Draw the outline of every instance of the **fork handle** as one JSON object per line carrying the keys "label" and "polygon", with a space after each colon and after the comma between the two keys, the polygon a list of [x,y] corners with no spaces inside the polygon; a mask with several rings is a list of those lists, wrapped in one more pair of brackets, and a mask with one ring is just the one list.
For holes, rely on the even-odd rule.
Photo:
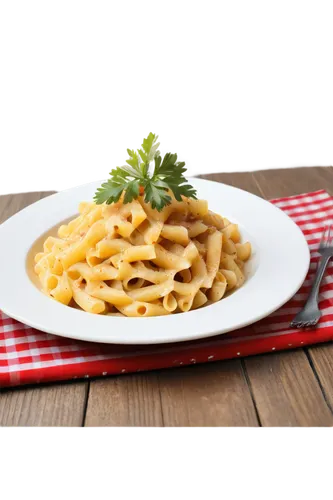
{"label": "fork handle", "polygon": [[312,304],[310,305],[315,305],[318,309],[318,296],[320,285],[321,282],[325,271],[329,261],[331,257],[330,255],[324,255],[321,259],[318,266],[317,267],[316,273],[313,285],[307,301],[306,306]]}

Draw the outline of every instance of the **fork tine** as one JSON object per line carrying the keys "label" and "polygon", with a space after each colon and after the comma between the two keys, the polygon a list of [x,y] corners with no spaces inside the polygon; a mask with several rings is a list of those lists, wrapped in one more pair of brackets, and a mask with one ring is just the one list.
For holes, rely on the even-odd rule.
{"label": "fork tine", "polygon": [[331,231],[331,224],[327,224],[325,227],[320,240],[319,248],[325,248],[328,244],[329,239]]}
{"label": "fork tine", "polygon": [[329,246],[331,237],[331,226],[332,228],[331,224],[328,225],[328,229],[327,236],[326,245]]}

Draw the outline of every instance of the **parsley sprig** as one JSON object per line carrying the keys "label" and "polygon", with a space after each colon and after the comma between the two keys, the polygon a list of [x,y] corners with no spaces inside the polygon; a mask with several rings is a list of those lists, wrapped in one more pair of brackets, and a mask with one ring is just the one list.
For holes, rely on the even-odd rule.
{"label": "parsley sprig", "polygon": [[[158,149],[160,143],[157,142],[158,136],[151,132],[146,139],[144,139],[141,147],[138,151],[127,149],[129,157],[126,161],[127,165],[113,169],[110,173],[110,178],[97,189],[94,199],[97,205],[102,203],[111,204],[117,202],[124,191],[124,197],[123,202],[126,204],[137,198],[143,192],[145,202],[150,203],[152,207],[160,211],[167,205],[171,203],[171,198],[167,191],[172,191],[177,201],[182,201],[182,196],[196,199],[196,190],[189,184],[183,174],[186,171],[185,162],[177,162],[177,154],[168,153],[162,158]],[[152,161],[154,161],[154,169],[151,177],[149,168]]]}

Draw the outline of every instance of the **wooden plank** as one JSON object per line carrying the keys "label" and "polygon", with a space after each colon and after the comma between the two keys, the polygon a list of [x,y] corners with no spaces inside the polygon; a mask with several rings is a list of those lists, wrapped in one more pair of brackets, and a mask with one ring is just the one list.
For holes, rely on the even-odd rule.
{"label": "wooden plank", "polygon": [[41,199],[54,193],[54,191],[49,192],[38,192],[24,193],[9,195],[0,196],[0,224],[19,211],[31,204]]}
{"label": "wooden plank", "polygon": [[[333,196],[333,167],[318,167],[316,168],[298,169],[286,171],[279,171],[280,175],[276,172],[271,173],[270,171],[254,173],[264,193],[268,197],[284,196],[291,193],[295,194],[322,189],[326,189]],[[310,359],[317,376],[327,402],[333,409],[333,344],[326,344],[326,345],[310,347],[306,351]]]}
{"label": "wooden plank", "polygon": [[229,361],[219,362],[162,371],[158,374],[160,387],[164,426],[259,426],[254,404],[239,360],[231,360]]}
{"label": "wooden plank", "polygon": [[323,179],[323,189],[327,189],[326,190],[331,196],[333,196],[333,165],[321,165],[320,170],[320,175]]}
{"label": "wooden plank", "polygon": [[241,172],[239,173],[216,173],[212,174],[200,175],[201,178],[210,180],[230,185],[244,190],[262,197],[262,193],[256,180],[252,172]]}
{"label": "wooden plank", "polygon": [[[250,391],[243,374],[241,362],[237,360],[219,363],[177,369],[168,369],[158,373],[159,386],[161,397],[164,426],[200,426],[245,425],[254,426],[258,425],[255,409],[251,397]],[[116,417],[117,425],[126,425],[128,412],[126,405]],[[232,176],[222,174],[224,182],[232,183]],[[94,402],[89,398],[87,417],[90,409],[89,404],[99,406],[99,399]],[[96,382],[91,382],[91,391],[93,390]],[[146,374],[147,380],[154,374]],[[105,391],[113,392],[113,388],[109,388]],[[105,381],[105,384],[112,384],[112,381]],[[248,176],[244,175],[244,180],[248,181]],[[134,395],[130,394],[130,400],[133,400]],[[112,416],[112,422],[114,422],[114,416]]]}
{"label": "wooden plank", "polygon": [[[248,387],[243,385],[247,409],[241,419],[245,423],[237,423],[237,411],[244,410],[242,401],[233,398],[244,381],[240,360],[230,361],[153,373],[118,377],[111,379],[91,382],[92,390],[88,402],[86,425],[162,425],[164,420],[165,425],[256,425],[257,421],[250,394]],[[289,352],[255,357],[246,359],[245,364],[260,418],[263,425],[330,425],[330,415],[318,394],[315,378],[308,378],[308,367],[300,350],[295,353]],[[258,194],[263,194],[262,186],[257,174],[222,174],[212,175],[213,179],[228,183]],[[279,175],[274,180],[278,187],[272,197],[284,195],[283,189],[290,183],[279,180]],[[288,402],[287,417],[277,424],[272,424],[277,411],[282,415]],[[303,190],[323,188],[322,182],[327,181],[325,169],[318,169],[321,185],[317,188],[311,183],[311,188]],[[274,374],[274,381],[262,388],[259,383],[267,378],[267,366],[270,374]],[[274,364],[258,363],[259,358],[271,359],[276,356],[279,362]],[[15,203],[6,201],[8,216],[15,212]],[[299,400],[299,390],[303,394],[310,391],[310,401]],[[306,372],[306,381],[295,379],[295,370],[299,370],[303,377]],[[22,390],[5,391],[0,398],[11,393],[24,393],[30,389]],[[290,355],[297,354],[297,359],[293,360],[281,359],[284,354]],[[56,405],[64,416],[63,400],[60,396],[60,404]],[[195,385],[191,370],[199,374]],[[146,379],[129,383],[126,379],[136,379],[137,377]],[[5,420],[0,406],[0,423]],[[327,384],[324,390],[332,392],[332,387]],[[179,406],[171,404],[174,398],[179,402]],[[316,346],[315,350],[322,349],[327,346]],[[281,176],[291,174],[283,170]],[[249,361],[256,364],[247,368]],[[49,386],[32,390],[49,389]],[[317,373],[321,376],[320,369],[316,366]],[[262,370],[258,381],[258,370]],[[229,364],[230,374],[225,367]],[[302,175],[302,168],[296,172]],[[291,190],[286,194],[295,194]],[[323,370],[327,375],[327,366]],[[144,388],[138,390],[135,385]],[[313,169],[306,169],[307,174]],[[287,398],[283,393],[287,390]],[[54,423],[51,425],[67,425]],[[269,390],[270,398],[266,397]],[[264,401],[258,405],[257,401]],[[46,407],[51,403],[45,403]]]}
{"label": "wooden plank", "polygon": [[[191,367],[164,370],[158,373],[159,386],[161,397],[164,426],[222,426],[226,425],[235,426],[254,426],[258,425],[255,408],[251,398],[251,394],[243,373],[241,362],[237,360],[221,363],[216,363]],[[209,176],[216,180],[229,183],[233,182],[233,175],[222,174],[222,178],[218,175]],[[247,175],[240,174],[236,180],[241,183],[244,179],[244,186],[250,181]],[[126,421],[126,416],[122,415],[121,419],[118,415],[117,421]],[[147,374],[148,379],[152,374]],[[254,187],[250,183],[250,189]],[[92,381],[91,390],[94,383]]]}
{"label": "wooden plank", "polygon": [[[22,426],[26,425],[33,426],[46,426],[50,425],[55,426],[75,426],[82,425],[84,414],[88,382],[83,383],[63,384],[57,384],[50,386],[43,386],[36,388],[3,390],[0,394],[0,426]],[[51,192],[37,192],[33,193],[25,193],[13,195],[0,196],[0,223],[4,222],[7,218],[34,202],[53,193]]]}
{"label": "wooden plank", "polygon": [[333,416],[326,403],[315,376],[310,366],[305,353],[301,349],[297,351],[290,351],[246,358],[245,363],[255,402],[262,426],[333,426]]}
{"label": "wooden plank", "polygon": [[27,388],[15,389],[3,391],[0,395],[0,426],[81,426],[83,421],[86,396],[87,392],[87,383],[83,382],[73,384],[67,383]]}
{"label": "wooden plank", "polygon": [[85,426],[163,426],[163,420],[159,389],[158,378],[155,372],[144,374],[135,374],[118,376],[111,378],[100,380],[91,381],[85,422]]}
{"label": "wooden plank", "polygon": [[86,418],[86,425],[119,426],[145,425],[156,426],[164,425],[168,426],[181,425],[199,426],[204,425],[258,425],[257,419],[249,388],[243,375],[241,363],[238,359],[230,362],[202,366],[165,370],[161,372],[118,377],[91,382]]}
{"label": "wooden plank", "polygon": [[333,410],[333,342],[328,344],[319,344],[307,349],[308,354],[310,358],[319,380],[327,402],[332,412]]}
{"label": "wooden plank", "polygon": [[325,189],[332,193],[333,183],[333,167],[314,167],[310,168],[284,169],[255,172],[254,177],[260,186],[264,193],[266,198],[272,198],[304,193],[321,189]]}

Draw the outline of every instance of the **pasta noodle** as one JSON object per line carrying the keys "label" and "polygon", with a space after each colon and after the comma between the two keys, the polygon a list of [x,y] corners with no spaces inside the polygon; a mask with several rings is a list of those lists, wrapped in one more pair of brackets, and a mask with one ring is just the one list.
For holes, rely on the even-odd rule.
{"label": "pasta noodle", "polygon": [[227,290],[230,290],[236,287],[237,283],[237,277],[235,273],[233,271],[225,269],[220,269],[220,272],[225,276],[227,283]]}
{"label": "pasta noodle", "polygon": [[196,309],[203,306],[207,301],[208,300],[206,295],[200,289],[196,294],[193,300],[192,305],[192,309]]}
{"label": "pasta noodle", "polygon": [[163,307],[167,310],[165,311],[171,312],[175,311],[177,307],[177,301],[172,293],[172,292],[164,296],[163,301]]}
{"label": "pasta noodle", "polygon": [[207,295],[208,297],[212,302],[216,302],[222,299],[227,287],[227,282],[225,277],[223,273],[219,272],[217,272],[212,286]]}
{"label": "pasta noodle", "polygon": [[167,224],[165,224],[162,229],[160,234],[164,238],[168,240],[172,241],[181,245],[186,245],[189,243],[189,239],[188,230],[183,226],[179,226]]}
{"label": "pasta noodle", "polygon": [[190,269],[185,269],[181,271],[178,272],[179,276],[181,279],[183,283],[189,283],[191,280],[191,273]]}
{"label": "pasta noodle", "polygon": [[207,201],[183,198],[183,201],[176,201],[172,196],[172,202],[159,212],[155,210],[140,197],[125,205],[122,197],[119,202],[110,205],[87,202],[80,203],[78,217],[59,227],[57,236],[50,236],[45,239],[42,250],[35,255],[35,271],[39,278],[43,292],[64,305],[75,307],[90,313],[114,316],[145,317],[187,312],[221,300],[244,284],[245,278],[245,263],[251,256],[251,243],[242,241],[238,225],[209,210]]}
{"label": "pasta noodle", "polygon": [[217,230],[212,233],[208,235],[206,244],[207,248],[206,260],[207,274],[203,284],[204,288],[211,288],[215,276],[219,268],[220,259],[222,248],[222,234]]}

